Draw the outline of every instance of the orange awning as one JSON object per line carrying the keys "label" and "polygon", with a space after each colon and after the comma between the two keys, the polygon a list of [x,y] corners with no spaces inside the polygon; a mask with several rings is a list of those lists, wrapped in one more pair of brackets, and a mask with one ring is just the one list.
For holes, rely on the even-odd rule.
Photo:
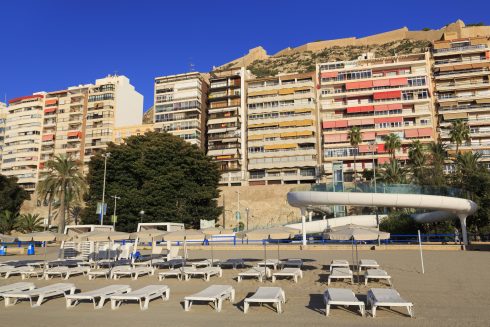
{"label": "orange awning", "polygon": [[55,112],[57,109],[57,107],[51,107],[53,108],[48,108],[44,109],[44,113],[46,114],[47,113]]}

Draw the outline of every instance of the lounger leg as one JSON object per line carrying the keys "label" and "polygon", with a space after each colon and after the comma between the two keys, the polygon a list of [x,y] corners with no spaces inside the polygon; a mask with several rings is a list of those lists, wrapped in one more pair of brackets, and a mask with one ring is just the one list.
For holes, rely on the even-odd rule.
{"label": "lounger leg", "polygon": [[272,283],[275,283],[276,279],[276,276],[273,275],[272,278]]}
{"label": "lounger leg", "polygon": [[329,316],[330,310],[330,304],[328,304],[326,305],[325,314],[327,316]]}
{"label": "lounger leg", "polygon": [[368,281],[368,277],[365,277],[364,284],[367,285]]}
{"label": "lounger leg", "polygon": [[170,289],[168,289],[163,293],[162,294],[162,299],[165,301],[169,300],[170,294]]}
{"label": "lounger leg", "polygon": [[222,304],[222,299],[218,299],[216,302],[216,304],[215,308],[217,312],[221,312]]}
{"label": "lounger leg", "polygon": [[331,280],[332,279],[328,278],[327,285],[330,285]]}
{"label": "lounger leg", "polygon": [[143,312],[143,310],[147,310],[149,305],[150,298],[148,297],[146,297],[143,303],[140,299],[140,308]]}
{"label": "lounger leg", "polygon": [[392,286],[391,277],[390,279],[389,277],[388,282],[390,286],[391,288]]}
{"label": "lounger leg", "polygon": [[372,305],[371,310],[371,314],[373,318],[376,317],[376,305]]}
{"label": "lounger leg", "polygon": [[35,304],[32,304],[32,300],[30,298],[31,302],[31,307],[39,307],[42,303],[44,299],[44,295],[40,295],[38,298],[38,299]]}
{"label": "lounger leg", "polygon": [[102,296],[100,299],[99,303],[95,308],[95,309],[99,309],[103,307],[104,303],[105,303],[106,297]]}
{"label": "lounger leg", "polygon": [[362,317],[366,316],[365,315],[365,308],[364,304],[360,304],[359,306],[361,313]]}
{"label": "lounger leg", "polygon": [[248,311],[249,307],[249,303],[248,302],[244,302],[244,313],[245,315]]}
{"label": "lounger leg", "polygon": [[191,306],[192,302],[188,300],[185,300],[184,303],[184,307],[185,311],[189,311]]}
{"label": "lounger leg", "polygon": [[231,289],[233,290],[230,292],[230,302],[233,303],[234,303],[235,299],[235,289]]}
{"label": "lounger leg", "polygon": [[117,309],[118,305],[117,307],[117,301],[113,299],[111,299],[111,309],[113,310]]}
{"label": "lounger leg", "polygon": [[278,314],[282,313],[282,305],[280,301],[276,303],[276,307],[277,311]]}
{"label": "lounger leg", "polygon": [[67,298],[66,301],[66,308],[71,308],[73,305],[74,300],[72,299]]}
{"label": "lounger leg", "polygon": [[238,283],[241,282],[242,278],[241,276],[238,276],[237,281]]}
{"label": "lounger leg", "polygon": [[298,281],[298,277],[299,276],[295,275],[293,277],[294,282],[297,283]]}

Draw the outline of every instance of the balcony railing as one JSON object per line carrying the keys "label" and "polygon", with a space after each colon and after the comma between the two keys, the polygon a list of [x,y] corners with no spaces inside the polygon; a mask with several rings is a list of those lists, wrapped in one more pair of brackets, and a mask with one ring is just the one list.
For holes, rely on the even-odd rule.
{"label": "balcony railing", "polygon": [[433,49],[433,52],[436,53],[454,52],[458,51],[462,51],[478,49],[484,49],[488,46],[484,45],[467,45],[469,46],[464,46],[448,48],[438,49]]}

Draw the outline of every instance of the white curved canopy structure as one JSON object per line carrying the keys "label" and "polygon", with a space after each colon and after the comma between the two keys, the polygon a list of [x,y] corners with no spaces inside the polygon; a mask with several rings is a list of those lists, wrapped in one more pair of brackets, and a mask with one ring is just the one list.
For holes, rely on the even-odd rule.
{"label": "white curved canopy structure", "polygon": [[[322,205],[338,205],[361,206],[384,207],[417,208],[449,212],[446,219],[452,219],[453,214],[457,215],[461,222],[464,243],[467,245],[466,218],[477,210],[477,205],[473,201],[461,198],[437,195],[415,194],[387,193],[342,192],[306,191],[292,191],[287,194],[288,203],[292,206],[307,210],[311,207]],[[424,221],[423,216],[417,219],[418,222],[431,222],[432,218],[428,215],[428,221]],[[302,217],[304,221],[304,213]]]}

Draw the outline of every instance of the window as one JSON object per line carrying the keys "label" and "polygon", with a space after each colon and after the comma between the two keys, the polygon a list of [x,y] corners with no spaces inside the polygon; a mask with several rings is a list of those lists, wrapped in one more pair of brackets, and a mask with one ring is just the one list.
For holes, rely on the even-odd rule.
{"label": "window", "polygon": [[108,100],[114,100],[114,94],[112,93],[105,93],[107,94],[93,95],[89,96],[88,101],[89,102],[99,101]]}

